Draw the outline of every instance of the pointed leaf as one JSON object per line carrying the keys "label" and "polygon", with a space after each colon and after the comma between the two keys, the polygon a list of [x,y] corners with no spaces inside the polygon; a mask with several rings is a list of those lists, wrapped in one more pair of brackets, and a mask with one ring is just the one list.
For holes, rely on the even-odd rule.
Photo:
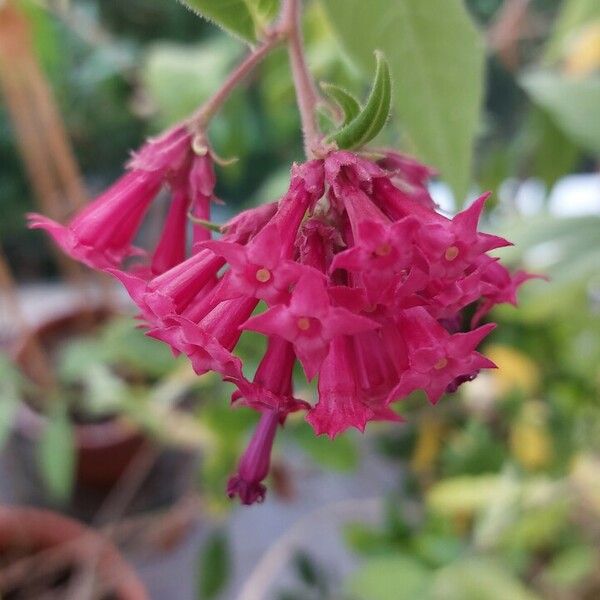
{"label": "pointed leaf", "polygon": [[248,42],[254,42],[256,39],[256,24],[252,13],[246,0],[179,0],[184,4],[188,6],[191,10],[206,19],[212,21],[217,25],[232,34]]}
{"label": "pointed leaf", "polygon": [[200,559],[198,585],[198,598],[201,600],[208,600],[217,597],[223,590],[227,583],[230,576],[231,566],[231,559],[228,538],[223,530],[217,530],[208,539],[200,555]]}
{"label": "pointed leaf", "polygon": [[517,577],[500,564],[490,559],[480,558],[467,558],[453,563],[435,573],[432,579],[432,590],[431,597],[437,600],[463,600],[469,598],[483,600],[503,600],[509,598],[513,600],[542,600],[538,595],[524,587]]}
{"label": "pointed leaf", "polygon": [[391,80],[388,63],[380,51],[375,52],[377,64],[372,90],[365,105],[357,116],[345,126],[338,131],[330,135],[329,139],[335,142],[341,148],[349,149],[361,147],[373,139],[382,129],[389,115],[391,104]]}
{"label": "pointed leaf", "polygon": [[19,405],[18,398],[14,389],[8,389],[3,386],[2,389],[2,395],[0,398],[0,450],[2,449],[10,433],[14,417]]}
{"label": "pointed leaf", "polygon": [[75,463],[74,440],[74,433],[64,405],[57,403],[48,417],[48,421],[38,447],[38,458],[42,476],[49,492],[54,499],[61,501],[68,499],[72,489]]}
{"label": "pointed leaf", "polygon": [[328,12],[331,24],[351,58],[364,70],[369,68],[373,50],[379,48],[385,53],[396,88],[394,106],[415,153],[422,159],[436,167],[451,186],[460,203],[463,199],[470,180],[474,138],[478,128],[483,89],[484,45],[461,0],[374,0],[321,0]]}
{"label": "pointed leaf", "polygon": [[339,107],[341,109],[344,116],[343,125],[346,125],[356,117],[357,117],[361,109],[360,103],[358,101],[350,92],[334,84],[323,82],[319,85],[324,93],[332,99]]}
{"label": "pointed leaf", "polygon": [[360,600],[410,600],[429,597],[429,590],[431,578],[431,572],[420,562],[408,555],[402,554],[390,554],[368,559],[354,572],[346,583],[346,590],[351,597]]}
{"label": "pointed leaf", "polygon": [[527,73],[520,78],[520,83],[534,102],[546,110],[563,132],[584,148],[596,154],[600,154],[600,120],[598,116],[598,106],[600,106],[600,77],[596,76],[585,79],[570,78],[548,70],[540,70]]}
{"label": "pointed leaf", "polygon": [[20,374],[10,362],[7,357],[0,355],[0,451],[10,433],[14,417],[19,405],[19,389],[22,383]]}

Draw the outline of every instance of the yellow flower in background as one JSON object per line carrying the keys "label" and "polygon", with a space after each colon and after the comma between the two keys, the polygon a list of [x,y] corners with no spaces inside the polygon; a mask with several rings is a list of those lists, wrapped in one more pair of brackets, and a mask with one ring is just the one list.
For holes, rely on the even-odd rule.
{"label": "yellow flower in background", "polygon": [[564,65],[564,72],[570,76],[584,77],[600,69],[600,20],[587,25],[579,31],[570,41],[566,49]]}
{"label": "yellow flower in background", "polygon": [[420,474],[430,472],[433,468],[441,450],[442,440],[447,428],[444,422],[440,419],[426,414],[420,421],[419,425],[417,442],[411,458],[410,465],[413,472]]}
{"label": "yellow flower in background", "polygon": [[531,401],[524,403],[519,416],[511,427],[509,444],[512,455],[523,468],[531,471],[541,469],[549,465],[554,455],[552,439],[548,429],[547,407],[540,401]]}
{"label": "yellow flower in background", "polygon": [[536,364],[528,356],[516,349],[509,346],[497,344],[487,346],[485,353],[499,368],[489,372],[492,377],[500,395],[504,395],[512,391],[519,390],[528,395],[532,395],[536,393],[540,383],[540,373]]}

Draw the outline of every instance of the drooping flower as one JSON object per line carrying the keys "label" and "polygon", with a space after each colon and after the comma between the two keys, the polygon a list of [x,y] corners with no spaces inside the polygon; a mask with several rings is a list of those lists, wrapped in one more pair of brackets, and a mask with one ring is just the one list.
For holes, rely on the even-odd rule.
{"label": "drooping flower", "polygon": [[134,247],[132,243],[143,218],[161,186],[161,180],[156,172],[134,171],[127,174],[74,218],[68,226],[64,226],[46,217],[36,214],[28,215],[29,227],[33,229],[44,229],[66,254],[90,267],[100,270],[120,265],[124,259],[141,253],[140,249]]}
{"label": "drooping flower", "polygon": [[[191,255],[186,240],[188,212],[198,220],[208,220],[215,180],[210,152],[195,153],[190,139],[175,130],[141,150],[131,162],[130,172],[65,228],[34,217],[33,226],[45,227],[70,254],[95,267],[108,270],[121,281],[140,310],[148,334],[170,345],[174,353],[186,353],[198,375],[213,370],[237,387],[231,401],[260,411],[261,420],[227,488],[245,504],[264,500],[272,447],[278,425],[283,425],[289,413],[302,410],[316,433],[334,437],[352,426],[362,431],[371,420],[401,421],[391,404],[420,388],[434,404],[480,372],[495,365],[476,350],[494,325],[475,326],[496,303],[516,303],[516,289],[532,275],[520,271],[513,275],[487,252],[509,244],[503,239],[477,230],[487,194],[451,219],[437,212],[426,186],[432,171],[413,159],[388,150],[370,159],[348,151],[333,151],[323,158],[292,167],[290,186],[281,200],[242,212],[220,228],[223,235],[214,241],[206,228],[194,224]],[[172,198],[161,237],[144,268],[123,269],[123,261],[140,252],[132,244],[146,210],[164,183],[171,189]],[[267,349],[254,375],[246,373],[235,348],[244,329],[267,336]],[[293,371],[299,361],[308,380],[318,377],[316,402],[309,403],[294,396]]]}
{"label": "drooping flower", "polygon": [[482,281],[486,284],[486,288],[482,295],[482,301],[473,316],[471,326],[475,327],[486,314],[496,305],[506,303],[517,306],[517,291],[522,284],[531,279],[540,278],[544,279],[544,277],[536,274],[531,274],[524,271],[518,271],[512,275],[509,271],[496,260],[485,261],[485,265],[482,270]]}
{"label": "drooping flower", "polygon": [[227,493],[230,498],[239,497],[242,504],[249,505],[263,502],[266,494],[266,488],[262,482],[269,472],[271,453],[280,416],[276,410],[267,410],[261,414],[260,420],[247,448],[241,458],[238,467],[237,473],[229,479],[227,486]]}
{"label": "drooping flower", "polygon": [[252,382],[243,377],[238,379],[230,378],[229,380],[239,388],[232,394],[232,402],[251,407],[262,412],[269,410],[277,410],[283,417],[292,412],[310,409],[310,404],[293,396],[293,370],[296,358],[292,344],[278,335],[269,337],[266,351],[258,367]]}
{"label": "drooping flower", "polygon": [[207,311],[197,323],[184,316],[167,318],[163,324],[150,330],[148,334],[169,344],[175,351],[184,353],[188,356],[195,371],[199,375],[212,371],[216,371],[226,378],[238,379],[242,377],[241,361],[231,353],[238,341],[241,334],[241,326],[248,318],[256,306],[258,300],[246,297],[218,302],[205,303]]}
{"label": "drooping flower", "polygon": [[[171,199],[162,233],[149,258],[131,269],[140,276],[148,278],[162,273],[184,260],[187,249],[186,238],[188,210],[204,219],[210,219],[210,206],[215,182],[211,156],[208,150],[201,156],[195,155],[193,135],[183,126],[176,126],[157,138],[149,140],[129,161],[126,173],[64,226],[42,215],[28,214],[29,226],[35,229],[44,229],[64,252],[83,263],[97,270],[122,269],[128,258],[146,256],[149,252],[134,245],[134,240],[151,205],[165,186],[170,189]],[[194,224],[194,238],[206,239],[206,229]]]}
{"label": "drooping flower", "polygon": [[363,432],[368,421],[375,420],[402,421],[400,417],[385,404],[370,396],[361,388],[356,371],[356,359],[353,353],[351,337],[340,335],[332,340],[330,350],[320,370],[318,388],[319,398],[315,407],[308,412],[307,419],[317,434],[325,434],[332,438],[349,427],[354,427]]}

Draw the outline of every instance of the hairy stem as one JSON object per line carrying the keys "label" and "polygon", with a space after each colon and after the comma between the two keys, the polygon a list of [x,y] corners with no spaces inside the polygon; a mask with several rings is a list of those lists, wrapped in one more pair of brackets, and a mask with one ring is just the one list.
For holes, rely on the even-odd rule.
{"label": "hairy stem", "polygon": [[301,29],[301,0],[284,0],[281,17],[281,28],[287,30],[288,52],[302,125],[305,153],[308,158],[312,158],[318,153],[322,138],[316,119],[316,107],[318,100],[317,91],[306,62]]}
{"label": "hairy stem", "polygon": [[298,107],[301,119],[305,152],[308,158],[319,156],[323,150],[322,135],[318,127],[316,117],[316,107],[319,97],[305,59],[301,27],[301,0],[284,0],[278,24],[268,32],[264,41],[250,52],[229,75],[217,92],[204,103],[187,121],[187,126],[192,132],[202,136],[210,120],[220,109],[229,96],[247,75],[278,45],[287,40],[289,58],[293,77]]}
{"label": "hairy stem", "polygon": [[247,75],[277,46],[285,39],[285,33],[278,28],[268,34],[265,40],[248,54],[229,75],[217,92],[204,103],[188,121],[188,126],[194,133],[202,133],[210,120],[218,111],[234,90]]}

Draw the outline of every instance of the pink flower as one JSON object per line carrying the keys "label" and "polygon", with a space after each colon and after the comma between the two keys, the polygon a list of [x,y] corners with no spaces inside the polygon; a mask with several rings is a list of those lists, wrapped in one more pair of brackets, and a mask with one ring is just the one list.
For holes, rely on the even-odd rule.
{"label": "pink flower", "polygon": [[187,216],[189,200],[185,190],[177,187],[173,192],[173,198],[169,209],[161,236],[152,257],[151,266],[151,271],[153,275],[161,274],[185,260],[186,250],[186,238],[185,234],[188,220]]}
{"label": "pink flower", "polygon": [[364,221],[358,224],[355,245],[347,250],[337,254],[332,261],[331,270],[342,269],[362,275],[360,281],[372,303],[378,303],[387,292],[390,285],[396,285],[402,275],[406,275],[414,262],[414,251],[412,243],[413,234],[418,224],[413,218],[407,217],[394,223],[384,224],[373,221]]}
{"label": "pink flower", "polygon": [[243,211],[224,225],[221,228],[229,238],[239,243],[244,244],[254,237],[271,219],[277,211],[278,207],[278,202],[273,202]]}
{"label": "pink flower", "polygon": [[[362,431],[371,420],[400,421],[390,404],[421,388],[433,403],[475,377],[481,369],[495,366],[476,349],[495,325],[474,326],[496,303],[515,303],[517,287],[533,276],[521,271],[512,276],[489,251],[509,244],[503,239],[477,230],[487,194],[451,219],[437,213],[426,188],[433,171],[406,156],[389,151],[374,161],[343,150],[292,168],[289,189],[280,201],[242,212],[223,226],[221,238],[212,241],[207,230],[195,226],[191,257],[186,254],[187,213],[206,220],[214,197],[215,178],[210,153],[195,155],[186,130],[175,128],[159,139],[150,142],[131,160],[129,173],[65,227],[34,216],[31,225],[46,228],[67,251],[88,264],[108,270],[122,282],[140,310],[148,334],[169,344],[174,353],[186,353],[198,375],[213,370],[238,388],[231,397],[234,404],[248,406],[262,413],[260,421],[227,491],[247,505],[264,499],[274,435],[289,413],[304,410],[315,433],[333,437],[353,426]],[[147,209],[163,183],[171,189],[172,198],[162,234],[147,265],[123,272],[121,262],[139,252],[132,243]],[[245,375],[235,348],[244,329],[267,335],[267,349],[251,382]],[[316,402],[310,404],[294,397],[293,374],[298,359],[309,381],[318,375]],[[470,307],[476,309],[469,328]]]}
{"label": "pink flower", "polygon": [[266,488],[262,482],[266,477],[269,471],[271,453],[280,416],[276,410],[269,410],[262,413],[260,420],[247,448],[241,458],[236,475],[230,478],[227,487],[227,493],[230,498],[239,497],[242,504],[249,505],[263,502],[266,494]]}
{"label": "pink flower", "polygon": [[506,303],[517,306],[517,292],[520,286],[528,280],[537,278],[546,279],[542,276],[528,273],[524,271],[518,271],[513,275],[496,260],[491,260],[486,262],[483,268],[482,280],[487,286],[485,291],[482,295],[482,302],[473,316],[471,326],[475,327],[486,314],[495,306],[499,304]]}
{"label": "pink flower", "polygon": [[252,383],[243,378],[229,380],[239,388],[232,396],[232,401],[239,401],[242,405],[250,406],[262,412],[268,410],[277,410],[284,418],[288,413],[310,408],[309,403],[293,398],[293,370],[296,358],[292,344],[277,335],[269,337],[267,350],[260,363]]}
{"label": "pink flower", "polygon": [[225,295],[233,298],[244,295],[266,300],[270,304],[288,300],[290,286],[297,281],[304,270],[300,264],[285,257],[289,252],[289,243],[283,242],[281,233],[276,223],[272,221],[253,239],[246,246],[226,241],[208,241],[202,246],[211,249],[215,254],[224,258],[231,267],[231,274]]}
{"label": "pink flower", "polygon": [[344,243],[338,231],[331,225],[318,218],[312,217],[305,221],[299,233],[297,244],[300,263],[315,268],[323,273],[328,272],[336,251],[344,247]]}
{"label": "pink flower", "polygon": [[478,222],[485,202],[490,194],[483,194],[470,207],[458,214],[451,220],[443,218],[439,220],[437,213],[432,213],[436,216],[428,221],[416,234],[416,243],[430,264],[430,273],[432,277],[440,277],[453,278],[462,273],[487,251],[511,244],[501,237],[481,233],[477,231]]}
{"label": "pink flower", "polygon": [[346,336],[340,335],[332,340],[331,349],[319,372],[319,399],[315,407],[308,414],[306,418],[317,434],[327,434],[331,439],[348,428],[353,426],[363,432],[368,420],[378,420],[398,421],[402,419],[382,402],[378,402],[364,393],[361,389],[356,377],[355,357],[353,356],[351,340]]}
{"label": "pink flower", "polygon": [[[148,253],[132,244],[151,205],[165,185],[170,188],[172,197],[162,233],[148,261],[131,267],[132,272],[145,279],[162,273],[184,260],[186,255],[186,235],[188,209],[205,219],[210,219],[209,206],[214,186],[214,175],[210,153],[200,156],[193,154],[192,137],[185,127],[177,126],[157,138],[148,140],[127,164],[128,172],[80,212],[65,227],[41,215],[29,214],[29,227],[46,230],[61,249],[78,261],[98,270],[120,269],[126,259],[136,256],[144,256]],[[205,240],[209,231],[194,225],[195,237]]]}
{"label": "pink flower", "polygon": [[370,319],[354,314],[345,308],[333,306],[329,297],[322,276],[314,269],[302,276],[292,293],[289,305],[277,305],[247,321],[243,327],[267,335],[278,335],[291,342],[309,380],[315,376],[328,351],[330,340],[339,335],[356,333],[375,328],[379,325]]}
{"label": "pink flower", "polygon": [[400,319],[400,328],[408,349],[409,364],[408,369],[401,375],[398,383],[390,393],[388,399],[391,402],[410,393],[419,388],[424,390],[431,403],[435,404],[456,378],[471,374],[483,368],[495,368],[495,364],[474,350],[496,325],[492,324],[485,325],[467,333],[449,334],[436,320],[431,317],[422,306],[405,310]]}
{"label": "pink flower", "polygon": [[210,371],[216,371],[226,378],[242,379],[242,367],[240,359],[234,356],[231,352],[237,343],[241,334],[241,324],[246,321],[256,306],[257,300],[250,298],[241,298],[222,301],[206,312],[197,323],[184,316],[176,316],[166,320],[164,324],[150,330],[148,334],[169,344],[175,352],[181,352],[187,355],[196,373],[200,375]]}
{"label": "pink flower", "polygon": [[29,227],[33,229],[44,229],[64,252],[73,258],[95,269],[103,269],[119,266],[125,258],[142,253],[131,244],[152,201],[161,187],[161,180],[156,172],[133,171],[123,176],[120,180],[78,214],[66,227],[48,218],[37,214],[28,214]]}
{"label": "pink flower", "polygon": [[[190,209],[190,213],[195,217],[199,219],[210,221],[210,206],[214,196],[214,190],[216,182],[213,161],[208,149],[203,155],[194,155],[188,177],[189,195],[191,200]],[[198,224],[193,224],[193,246],[203,241],[210,239],[210,231]]]}
{"label": "pink flower", "polygon": [[391,180],[400,192],[404,193],[409,197],[433,209],[435,205],[429,193],[427,188],[430,178],[438,174],[435,170],[421,163],[409,156],[393,150],[384,150],[384,158],[378,160],[378,164],[391,173]]}
{"label": "pink flower", "polygon": [[190,150],[191,136],[185,127],[177,126],[168,130],[156,138],[151,138],[142,146],[138,152],[133,153],[131,158],[127,165],[128,170],[133,171],[156,172],[165,178],[169,173],[177,173],[188,159]]}
{"label": "pink flower", "polygon": [[206,286],[215,282],[218,273],[225,261],[208,250],[204,250],[194,255],[165,272],[149,280],[134,274],[127,273],[119,270],[109,270],[124,286],[133,300],[142,311],[142,316],[151,324],[171,316],[184,314],[189,305]]}

